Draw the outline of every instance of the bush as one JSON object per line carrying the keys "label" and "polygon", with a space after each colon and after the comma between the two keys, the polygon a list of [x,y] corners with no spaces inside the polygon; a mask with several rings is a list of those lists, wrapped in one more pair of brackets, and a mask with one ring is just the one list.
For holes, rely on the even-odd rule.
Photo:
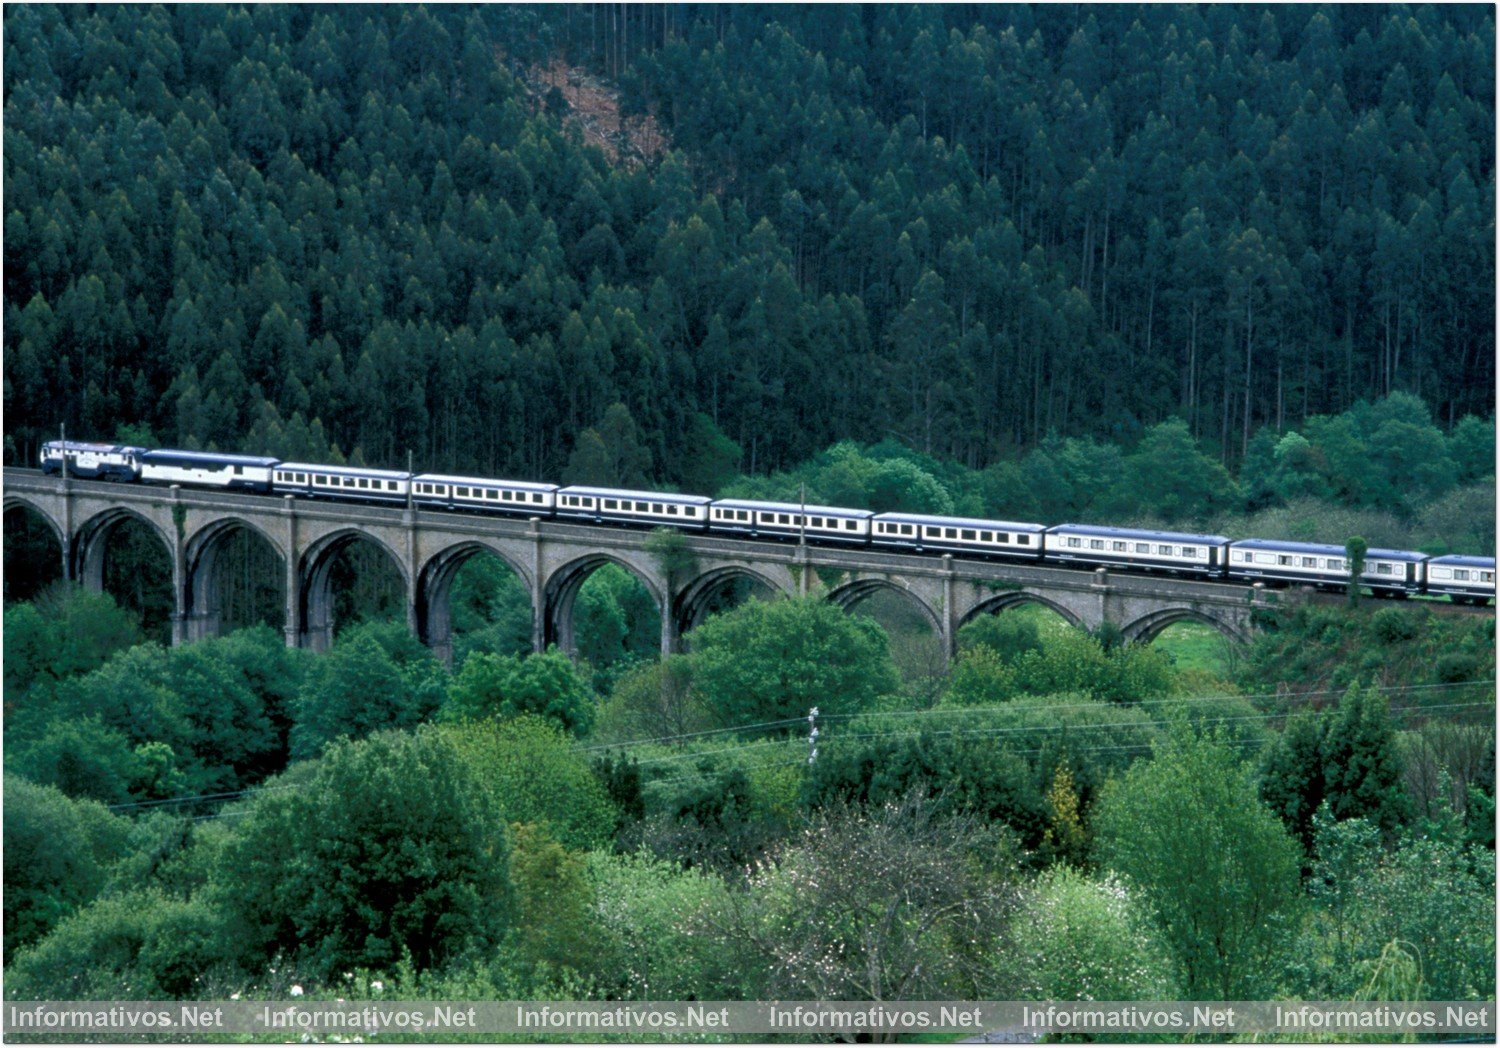
{"label": "bush", "polygon": [[442,714],[448,720],[469,720],[491,717],[503,719],[529,714],[549,720],[573,735],[586,735],[594,721],[597,700],[588,684],[571,659],[554,647],[544,653],[527,656],[496,655],[477,652],[470,656],[450,686]]}
{"label": "bush", "polygon": [[4,777],[4,955],[8,962],[18,948],[38,940],[59,921],[96,896],[105,883],[109,868],[125,854],[130,824],[94,801],[72,800],[53,787],[38,785],[9,774]]}

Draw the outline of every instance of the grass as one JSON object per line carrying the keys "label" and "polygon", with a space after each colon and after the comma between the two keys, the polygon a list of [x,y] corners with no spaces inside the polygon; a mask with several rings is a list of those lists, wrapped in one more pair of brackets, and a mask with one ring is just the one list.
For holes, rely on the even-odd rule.
{"label": "grass", "polygon": [[1180,622],[1167,627],[1153,642],[1156,647],[1172,656],[1178,670],[1204,670],[1222,679],[1229,674],[1226,646],[1230,641],[1214,627],[1198,622]]}

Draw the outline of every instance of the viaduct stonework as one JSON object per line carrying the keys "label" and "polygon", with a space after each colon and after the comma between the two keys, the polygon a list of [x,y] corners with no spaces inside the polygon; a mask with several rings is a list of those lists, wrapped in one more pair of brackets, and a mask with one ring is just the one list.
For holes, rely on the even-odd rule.
{"label": "viaduct stonework", "polygon": [[553,643],[574,654],[573,604],[584,579],[605,561],[618,564],[640,579],[661,610],[661,651],[678,651],[681,637],[699,623],[724,585],[746,578],[777,594],[820,593],[846,609],[884,589],[905,594],[929,621],[947,656],[954,654],[958,628],[975,617],[1032,601],[1047,606],[1075,625],[1092,630],[1110,622],[1128,642],[1149,641],[1168,625],[1186,619],[1206,622],[1237,641],[1249,639],[1255,614],[1295,595],[1224,583],[860,549],[842,549],[684,534],[687,556],[670,577],[645,531],[439,511],[48,477],[33,470],[4,470],[4,511],[31,510],[50,526],[62,549],[64,577],[102,590],[109,533],[128,518],[143,522],[171,555],[174,599],[172,642],[183,643],[219,634],[214,562],[229,536],[241,528],[255,533],[284,561],[286,643],[325,651],[333,637],[330,568],[342,548],[362,538],[387,552],[404,582],[407,625],[442,658],[451,658],[450,588],[462,562],[483,551],[495,554],[515,572],[532,595],[532,642],[538,651]]}

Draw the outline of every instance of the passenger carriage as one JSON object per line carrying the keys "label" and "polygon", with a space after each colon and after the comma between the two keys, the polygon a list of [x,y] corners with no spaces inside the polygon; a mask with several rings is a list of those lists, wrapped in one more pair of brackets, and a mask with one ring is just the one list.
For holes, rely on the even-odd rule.
{"label": "passenger carriage", "polygon": [[412,478],[413,500],[423,506],[453,510],[468,509],[533,516],[552,516],[557,485],[519,481],[490,480],[468,477],[422,474]]}
{"label": "passenger carriage", "polygon": [[871,545],[922,552],[937,551],[976,555],[1038,560],[1042,557],[1045,527],[1037,524],[901,513],[883,513],[873,517]]}
{"label": "passenger carriage", "polygon": [[733,499],[723,499],[712,502],[709,527],[713,531],[754,537],[767,536],[783,540],[804,538],[809,541],[865,545],[870,536],[871,511],[792,503]]}
{"label": "passenger carriage", "polygon": [[[1248,539],[1232,542],[1230,550],[1229,577],[1238,579],[1304,583],[1331,589],[1346,587],[1349,576],[1345,548],[1338,545],[1262,539]],[[1420,592],[1424,581],[1423,565],[1428,556],[1416,552],[1382,549],[1368,549],[1360,582],[1377,593],[1403,596]]]}
{"label": "passenger carriage", "polygon": [[1046,529],[1044,538],[1045,560],[1065,564],[1088,564],[1142,570],[1192,574],[1222,578],[1229,539],[1225,536],[1089,525],[1063,524]]}
{"label": "passenger carriage", "polygon": [[42,445],[39,464],[43,474],[56,475],[61,473],[65,465],[69,476],[110,481],[134,481],[140,477],[140,457],[147,449],[131,446],[69,441],[51,441]]}
{"label": "passenger carriage", "polygon": [[281,462],[273,470],[273,490],[279,494],[286,494],[403,504],[407,501],[411,474],[405,472],[334,465]]}
{"label": "passenger carriage", "polygon": [[1460,555],[1447,555],[1429,559],[1426,563],[1426,593],[1433,595],[1447,594],[1454,603],[1484,604],[1491,602],[1495,596],[1495,558]]}
{"label": "passenger carriage", "polygon": [[663,525],[687,529],[701,529],[707,524],[710,499],[702,496],[663,493],[583,486],[571,486],[555,490],[555,514],[558,518],[630,524]]}
{"label": "passenger carriage", "polygon": [[143,482],[161,484],[184,484],[254,492],[263,494],[271,491],[273,469],[279,461],[275,458],[210,452],[165,449],[148,451],[140,454],[140,477]]}

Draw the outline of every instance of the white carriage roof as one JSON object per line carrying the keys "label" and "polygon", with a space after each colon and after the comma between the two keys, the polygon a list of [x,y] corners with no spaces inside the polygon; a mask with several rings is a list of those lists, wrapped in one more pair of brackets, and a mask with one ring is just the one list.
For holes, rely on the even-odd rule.
{"label": "white carriage roof", "polygon": [[1230,541],[1227,536],[1189,533],[1181,533],[1157,530],[1074,524],[1062,524],[1046,529],[1049,534],[1070,534],[1129,539],[1141,539],[1221,545]]}
{"label": "white carriage roof", "polygon": [[287,462],[280,462],[276,468],[283,470],[329,473],[350,476],[361,476],[370,478],[405,480],[410,478],[411,474],[404,472],[357,467]]}
{"label": "white carriage roof", "polygon": [[191,462],[222,463],[263,467],[277,466],[279,460],[273,457],[174,449],[157,449],[144,452],[142,459],[147,461],[160,460],[175,460]]}
{"label": "white carriage roof", "polygon": [[809,504],[733,499],[721,499],[714,502],[715,507],[753,510],[798,513],[805,511],[809,514],[859,519],[873,517],[873,511]]}
{"label": "white carriage roof", "polygon": [[491,486],[545,492],[557,491],[557,485],[535,482],[487,479],[471,477],[435,474],[421,474],[413,477],[414,481],[454,484],[464,484],[476,486]]}
{"label": "white carriage roof", "polygon": [[713,500],[703,496],[586,486],[570,486],[557,489],[557,494],[571,494],[580,496],[662,501],[680,504],[705,505]]}
{"label": "white carriage roof", "polygon": [[878,514],[875,520],[926,525],[935,525],[993,530],[1021,531],[1035,533],[1044,531],[1045,527],[1040,524],[971,518],[903,513],[892,512]]}

